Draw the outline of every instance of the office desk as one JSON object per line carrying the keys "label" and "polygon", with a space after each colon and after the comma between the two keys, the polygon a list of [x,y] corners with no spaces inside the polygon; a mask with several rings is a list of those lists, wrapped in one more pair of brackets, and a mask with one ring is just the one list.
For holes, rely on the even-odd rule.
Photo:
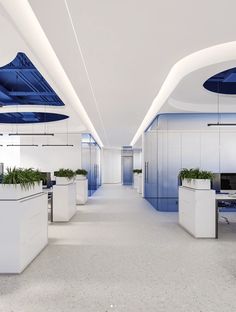
{"label": "office desk", "polygon": [[216,231],[215,229],[216,237],[215,237],[217,240],[218,236],[218,222],[219,216],[218,218],[219,212],[218,205],[220,201],[226,201],[230,202],[235,201],[236,203],[236,195],[233,195],[233,196],[229,194],[216,194],[215,198],[216,208],[216,215],[215,213],[216,219]]}

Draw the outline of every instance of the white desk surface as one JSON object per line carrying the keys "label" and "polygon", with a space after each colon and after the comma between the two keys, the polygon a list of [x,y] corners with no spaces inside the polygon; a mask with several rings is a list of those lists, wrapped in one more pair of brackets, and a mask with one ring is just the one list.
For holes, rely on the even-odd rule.
{"label": "white desk surface", "polygon": [[216,194],[215,197],[216,200],[235,200],[236,202],[236,194]]}
{"label": "white desk surface", "polygon": [[52,193],[53,192],[53,188],[43,188],[43,192],[46,193]]}

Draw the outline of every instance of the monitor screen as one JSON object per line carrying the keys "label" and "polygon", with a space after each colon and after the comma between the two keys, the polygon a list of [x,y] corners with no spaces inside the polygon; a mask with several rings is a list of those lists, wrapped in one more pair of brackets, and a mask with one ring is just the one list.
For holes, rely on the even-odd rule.
{"label": "monitor screen", "polygon": [[49,172],[41,172],[43,176],[43,186],[45,186],[49,187],[51,183],[51,173]]}
{"label": "monitor screen", "polygon": [[221,173],[221,190],[236,190],[236,173]]}
{"label": "monitor screen", "polygon": [[220,173],[214,173],[213,176],[213,178],[211,182],[211,188],[215,190],[216,192],[220,192],[221,188],[221,177]]}

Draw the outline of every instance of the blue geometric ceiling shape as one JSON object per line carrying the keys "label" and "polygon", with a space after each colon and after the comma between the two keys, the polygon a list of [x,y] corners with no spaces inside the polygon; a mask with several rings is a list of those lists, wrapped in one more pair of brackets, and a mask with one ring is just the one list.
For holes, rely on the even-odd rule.
{"label": "blue geometric ceiling shape", "polygon": [[236,94],[236,67],[235,67],[219,73],[209,78],[203,85],[207,90],[217,93],[224,94]]}
{"label": "blue geometric ceiling shape", "polygon": [[41,123],[57,121],[63,120],[69,118],[69,116],[61,114],[54,113],[34,112],[11,112],[7,113],[0,113],[0,123],[13,124]]}
{"label": "blue geometric ceiling shape", "polygon": [[14,60],[8,64],[0,68],[0,106],[11,105],[45,105],[60,106],[64,106],[64,104],[55,92],[29,59],[23,52],[19,52]]}

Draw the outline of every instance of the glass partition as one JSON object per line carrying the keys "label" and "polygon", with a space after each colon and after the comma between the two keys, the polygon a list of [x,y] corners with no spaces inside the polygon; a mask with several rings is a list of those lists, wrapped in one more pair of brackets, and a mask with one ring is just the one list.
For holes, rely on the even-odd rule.
{"label": "glass partition", "polygon": [[101,184],[101,178],[100,157],[100,148],[99,146],[90,134],[83,134],[82,137],[82,168],[88,171],[88,192],[90,197],[100,186]]}
{"label": "glass partition", "polygon": [[[218,114],[202,114],[204,113],[192,114],[187,113],[183,114],[165,114],[157,116],[144,135],[144,152],[143,150],[145,168],[144,169],[144,196],[157,210],[164,211],[178,211],[178,184],[179,186],[178,174],[181,168],[200,168],[203,170],[208,170],[214,173],[236,173],[236,147],[233,143],[236,139],[236,127],[228,127],[220,128],[207,126],[210,123],[215,123],[219,117]],[[236,114],[220,114],[220,119],[222,123],[236,123]]]}
{"label": "glass partition", "polygon": [[123,146],[121,155],[122,161],[122,184],[125,185],[132,185],[133,181],[133,152],[132,147],[128,146]]}

